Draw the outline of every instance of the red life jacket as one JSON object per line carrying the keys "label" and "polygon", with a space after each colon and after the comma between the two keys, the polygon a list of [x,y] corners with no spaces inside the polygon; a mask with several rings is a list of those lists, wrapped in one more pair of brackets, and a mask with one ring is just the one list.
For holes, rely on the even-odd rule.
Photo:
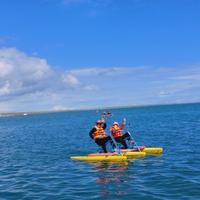
{"label": "red life jacket", "polygon": [[102,126],[98,127],[99,126],[95,126],[96,130],[93,134],[94,139],[106,137],[105,131],[104,130]]}
{"label": "red life jacket", "polygon": [[121,126],[115,125],[113,125],[110,129],[111,132],[113,137],[116,138],[122,136],[122,131],[120,127]]}

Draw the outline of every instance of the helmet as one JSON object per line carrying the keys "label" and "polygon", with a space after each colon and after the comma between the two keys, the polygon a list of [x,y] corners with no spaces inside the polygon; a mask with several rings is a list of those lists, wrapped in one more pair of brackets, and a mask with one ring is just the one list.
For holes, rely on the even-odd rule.
{"label": "helmet", "polygon": [[115,121],[113,124],[114,125],[119,125],[119,123]]}
{"label": "helmet", "polygon": [[96,124],[102,124],[103,123],[102,120],[98,120],[97,122],[96,120]]}

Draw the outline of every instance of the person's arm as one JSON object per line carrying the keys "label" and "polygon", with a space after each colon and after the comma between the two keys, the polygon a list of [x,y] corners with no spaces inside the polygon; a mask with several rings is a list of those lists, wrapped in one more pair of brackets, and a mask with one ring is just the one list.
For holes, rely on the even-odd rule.
{"label": "person's arm", "polygon": [[122,124],[120,126],[121,130],[122,129],[125,127],[126,123],[126,118],[124,118]]}
{"label": "person's arm", "polygon": [[93,134],[96,130],[96,129],[95,127],[91,129],[89,133],[89,135],[93,140],[94,138]]}
{"label": "person's arm", "polygon": [[107,126],[107,125],[104,118],[101,119],[101,120],[103,124],[102,123],[102,128],[105,130]]}
{"label": "person's arm", "polygon": [[102,126],[104,130],[106,129],[107,125],[105,122],[104,122]]}
{"label": "person's arm", "polygon": [[113,135],[115,131],[112,126],[111,128],[110,126],[110,133]]}

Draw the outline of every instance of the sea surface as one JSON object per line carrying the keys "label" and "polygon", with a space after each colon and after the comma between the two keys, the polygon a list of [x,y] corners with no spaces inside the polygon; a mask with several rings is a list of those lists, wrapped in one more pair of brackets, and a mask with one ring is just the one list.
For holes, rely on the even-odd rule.
{"label": "sea surface", "polygon": [[137,144],[156,147],[160,146],[164,148],[164,153],[160,156],[146,156],[145,158],[116,163],[108,162],[100,162],[92,163],[70,160],[69,156],[76,155],[84,155],[88,153],[95,152],[99,149],[96,145],[89,137],[88,132],[95,122],[100,116],[100,112],[96,111],[66,112],[22,116],[0,117],[0,200],[7,200],[83,200],[96,199],[111,200],[115,199],[126,200],[134,199],[151,200],[165,199],[200,200],[200,104],[186,104],[184,105],[174,105],[116,109],[111,110],[115,115],[107,120],[108,126],[115,120],[121,121],[125,116],[128,124],[126,128],[130,130]]}

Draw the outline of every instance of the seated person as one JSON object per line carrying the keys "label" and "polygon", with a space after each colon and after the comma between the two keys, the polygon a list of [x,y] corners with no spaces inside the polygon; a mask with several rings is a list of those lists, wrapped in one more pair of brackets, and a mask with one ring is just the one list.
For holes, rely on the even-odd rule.
{"label": "seated person", "polygon": [[111,127],[110,126],[110,131],[116,142],[122,144],[123,148],[125,149],[129,148],[128,147],[125,140],[127,139],[129,140],[131,139],[129,134],[128,132],[124,134],[123,133],[122,131],[125,126],[126,122],[126,119],[124,119],[122,123],[122,124],[119,125],[119,123],[115,121]]}
{"label": "seated person", "polygon": [[98,145],[102,148],[104,153],[107,153],[106,144],[109,140],[110,141],[112,146],[113,144],[113,142],[111,137],[106,135],[105,130],[107,125],[106,124],[104,120],[104,119],[97,121],[95,126],[93,127],[89,133],[90,136],[93,140],[94,138],[95,143]]}

